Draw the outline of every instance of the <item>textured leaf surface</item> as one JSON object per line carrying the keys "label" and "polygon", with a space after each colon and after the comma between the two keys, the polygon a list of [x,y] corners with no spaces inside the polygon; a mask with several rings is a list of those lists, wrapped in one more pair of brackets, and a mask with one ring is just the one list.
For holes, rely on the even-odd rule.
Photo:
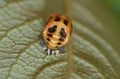
{"label": "textured leaf surface", "polygon": [[[56,0],[52,2],[50,1],[52,0],[0,0],[0,79],[118,79],[120,78],[119,73],[120,75],[120,57],[118,40],[119,38],[120,37],[116,35],[119,33],[119,30],[114,19],[109,12],[101,3],[94,0],[89,0],[91,1],[85,0]],[[40,36],[43,28],[45,24],[44,20],[46,20],[50,14],[54,14],[52,13],[62,13],[71,17],[73,21],[73,32],[69,42],[65,47],[67,48],[66,53],[57,55],[53,55],[49,56],[45,54],[42,52],[42,48],[39,43]]]}

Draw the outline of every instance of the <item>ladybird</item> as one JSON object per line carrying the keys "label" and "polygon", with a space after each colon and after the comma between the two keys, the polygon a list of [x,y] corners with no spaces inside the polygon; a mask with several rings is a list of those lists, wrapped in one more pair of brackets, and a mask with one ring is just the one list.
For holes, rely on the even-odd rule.
{"label": "ladybird", "polygon": [[41,45],[42,46],[44,51],[46,51],[46,53],[50,55],[54,54],[58,54],[60,52],[64,51],[64,47],[63,47],[68,41],[72,31],[72,22],[70,18],[64,15],[60,14],[55,14],[53,15],[49,18],[45,28],[42,33],[42,37],[40,41]]}

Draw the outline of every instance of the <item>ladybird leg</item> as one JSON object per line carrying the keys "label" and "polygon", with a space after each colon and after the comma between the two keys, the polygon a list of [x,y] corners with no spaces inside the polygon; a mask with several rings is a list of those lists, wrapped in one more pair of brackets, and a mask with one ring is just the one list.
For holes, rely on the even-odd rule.
{"label": "ladybird leg", "polygon": [[52,54],[59,54],[59,50],[55,50],[57,51],[52,51]]}
{"label": "ladybird leg", "polygon": [[52,55],[52,50],[51,49],[47,49],[46,52],[48,55]]}
{"label": "ladybird leg", "polygon": [[63,52],[64,51],[64,47],[61,47],[56,50],[59,50],[59,52]]}
{"label": "ladybird leg", "polygon": [[55,51],[52,51],[52,54],[55,54]]}
{"label": "ladybird leg", "polygon": [[59,54],[59,50],[54,51],[49,49],[47,49],[45,50],[47,55],[50,55]]}
{"label": "ladybird leg", "polygon": [[40,38],[40,43],[42,47],[46,46],[45,42],[43,38]]}

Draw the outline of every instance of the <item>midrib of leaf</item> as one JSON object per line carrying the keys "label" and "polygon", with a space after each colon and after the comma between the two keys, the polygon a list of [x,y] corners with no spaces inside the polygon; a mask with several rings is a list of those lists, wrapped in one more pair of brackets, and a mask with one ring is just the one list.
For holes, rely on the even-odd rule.
{"label": "midrib of leaf", "polygon": [[[71,37],[68,44],[67,43],[68,48],[67,52],[68,50],[67,56],[68,54],[67,62],[68,64],[67,71],[65,79],[70,79],[72,74],[73,64],[73,53],[72,44],[73,42],[71,41],[73,41]],[[71,11],[70,10],[72,3],[72,1],[70,0],[64,0],[65,6],[65,14],[68,16],[70,16],[71,12],[70,14]]]}

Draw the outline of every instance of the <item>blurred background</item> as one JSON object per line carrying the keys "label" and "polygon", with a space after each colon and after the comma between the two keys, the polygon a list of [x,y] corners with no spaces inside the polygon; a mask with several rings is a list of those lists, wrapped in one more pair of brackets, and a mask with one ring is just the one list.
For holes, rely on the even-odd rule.
{"label": "blurred background", "polygon": [[[120,0],[102,0],[102,2],[105,5],[105,7],[107,7],[107,9],[109,9],[111,14],[113,14],[114,19],[114,17],[117,24],[117,26],[113,26],[113,28],[117,28],[115,29],[117,31],[115,35],[116,35],[116,40],[118,42],[118,44],[115,44],[116,46],[115,48],[117,48],[118,51],[120,51],[119,47],[120,47],[120,44],[119,43],[120,43]],[[111,31],[111,33],[114,33]],[[108,27],[108,28],[110,28]],[[112,36],[112,34],[111,35]],[[111,15],[112,16],[112,15]],[[109,21],[109,20],[108,20]],[[115,32],[115,31],[114,31]],[[114,39],[114,38],[113,38]],[[119,53],[120,53],[120,52]]]}
{"label": "blurred background", "polygon": [[104,4],[108,6],[106,7],[109,7],[115,15],[115,16],[118,20],[118,23],[120,23],[120,0],[103,0]]}

